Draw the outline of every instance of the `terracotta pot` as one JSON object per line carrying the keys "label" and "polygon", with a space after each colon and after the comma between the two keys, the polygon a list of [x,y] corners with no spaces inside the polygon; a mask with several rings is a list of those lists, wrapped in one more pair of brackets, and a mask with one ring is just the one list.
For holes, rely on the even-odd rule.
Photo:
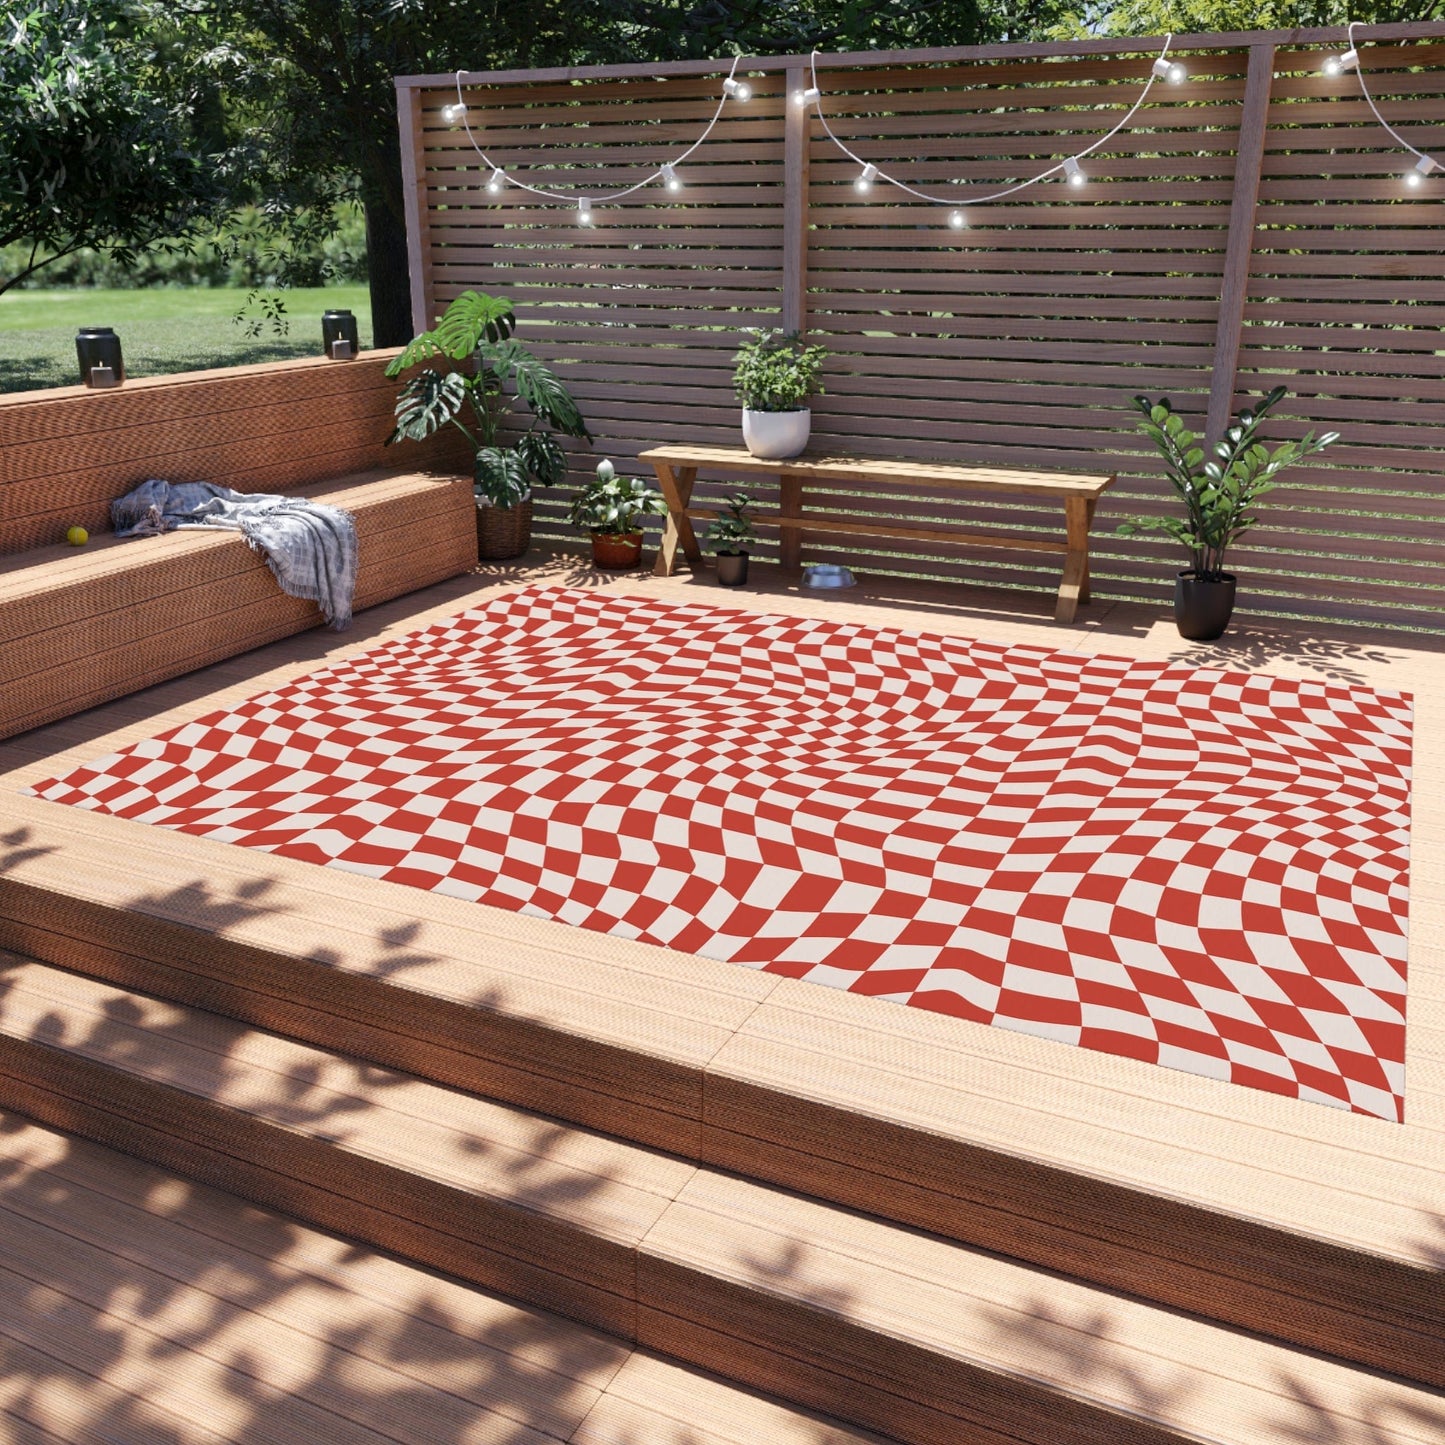
{"label": "terracotta pot", "polygon": [[744,408],[742,412],[742,427],[745,444],[749,453],[760,459],[781,459],[795,457],[804,451],[810,438],[811,410],[807,408],[783,412],[769,412]]}
{"label": "terracotta pot", "polygon": [[728,587],[738,587],[747,584],[749,555],[746,551],[734,554],[719,554],[716,560],[717,580],[720,585]]}
{"label": "terracotta pot", "polygon": [[642,539],[641,531],[622,535],[608,535],[593,533],[591,539],[594,565],[603,570],[626,570],[639,565],[641,559]]}
{"label": "terracotta pot", "polygon": [[1227,628],[1235,601],[1236,579],[1232,574],[1223,574],[1217,579],[1199,579],[1191,569],[1177,573],[1174,602],[1176,622],[1180,635],[1187,640],[1210,641],[1218,639]]}
{"label": "terracotta pot", "polygon": [[498,560],[514,558],[525,553],[530,547],[532,519],[532,501],[530,496],[516,505],[506,508],[500,507],[486,498],[476,497],[476,522],[479,560]]}

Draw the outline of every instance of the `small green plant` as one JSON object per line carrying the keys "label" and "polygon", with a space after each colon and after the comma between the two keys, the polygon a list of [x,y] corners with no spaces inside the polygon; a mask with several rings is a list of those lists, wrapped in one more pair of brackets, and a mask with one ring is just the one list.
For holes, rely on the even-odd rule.
{"label": "small green plant", "polygon": [[1282,385],[1263,396],[1255,407],[1242,409],[1223,438],[1215,444],[1209,461],[1197,435],[1185,427],[1166,397],[1154,402],[1142,395],[1133,398],[1133,406],[1141,413],[1140,430],[1152,440],[1164,460],[1166,475],[1185,506],[1186,517],[1145,517],[1129,519],[1116,528],[1120,534],[1131,535],[1141,531],[1166,531],[1190,553],[1196,579],[1215,582],[1224,576],[1224,558],[1228,547],[1255,523],[1255,501],[1276,485],[1275,479],[1282,471],[1338,440],[1339,433],[1309,434],[1301,440],[1282,444],[1271,451],[1257,439],[1262,420],[1288,394]]}
{"label": "small green plant", "polygon": [[597,466],[595,479],[587,484],[573,501],[569,513],[569,520],[583,530],[598,536],[628,536],[640,531],[640,520],[647,515],[666,515],[667,506],[660,493],[639,480],[619,478],[610,460],[603,460]]}
{"label": "small green plant", "polygon": [[803,410],[809,396],[823,392],[819,379],[822,365],[828,354],[822,346],[805,346],[799,333],[762,329],[750,332],[751,339],[738,350],[733,381],[737,397],[744,408],[763,412],[785,412]]}
{"label": "small green plant", "polygon": [[[405,384],[395,408],[396,426],[388,442],[425,439],[445,424],[457,425],[473,446],[475,495],[505,509],[525,500],[533,486],[558,483],[566,473],[566,458],[556,434],[591,440],[575,402],[557,375],[513,337],[515,319],[510,301],[470,291],[454,298],[434,329],[420,334],[387,366],[386,375],[394,378],[407,369],[441,358],[459,362],[475,358],[474,373],[441,372],[426,364]],[[502,426],[519,400],[531,411],[531,425],[509,444],[501,443]],[[465,408],[474,417],[471,428],[460,419]]]}
{"label": "small green plant", "polygon": [[752,500],[746,491],[737,491],[728,502],[725,511],[709,524],[706,540],[714,555],[737,555],[749,553],[757,541],[752,510]]}

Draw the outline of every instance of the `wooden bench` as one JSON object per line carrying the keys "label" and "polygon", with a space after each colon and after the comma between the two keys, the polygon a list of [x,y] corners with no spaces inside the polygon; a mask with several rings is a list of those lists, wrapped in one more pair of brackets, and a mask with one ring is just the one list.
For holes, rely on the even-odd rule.
{"label": "wooden bench", "polygon": [[[638,459],[654,466],[669,512],[655,569],[658,576],[674,573],[679,548],[694,569],[702,560],[692,521],[713,518],[717,510],[690,506],[692,491],[699,469],[741,478],[762,473],[780,478],[781,503],[775,516],[759,515],[759,524],[780,528],[782,567],[798,571],[803,533],[812,531],[907,541],[924,540],[1062,554],[1064,562],[1054,620],[1072,623],[1080,602],[1089,598],[1088,534],[1098,497],[1114,480],[1114,476],[1020,471],[835,455],[762,460],[739,448],[665,446],[643,452]],[[808,481],[841,481],[925,487],[1061,501],[1064,512],[1064,536],[1059,539],[964,531],[949,525],[895,525],[867,521],[843,514],[804,512],[804,487]]]}
{"label": "wooden bench", "polygon": [[[475,507],[469,478],[452,472],[397,471],[394,464],[442,461],[437,455],[383,451],[396,384],[383,377],[387,352],[352,364],[299,362],[159,379],[100,394],[75,388],[0,398],[0,554],[0,619],[0,738],[7,737],[323,623],[317,604],[283,594],[261,556],[233,531],[185,528],[162,536],[120,540],[106,531],[109,501],[150,476],[179,481],[206,479],[246,492],[289,492],[340,507],[355,519],[359,548],[356,611],[470,570],[477,560]],[[85,525],[94,536],[82,549],[62,542],[68,524]]]}

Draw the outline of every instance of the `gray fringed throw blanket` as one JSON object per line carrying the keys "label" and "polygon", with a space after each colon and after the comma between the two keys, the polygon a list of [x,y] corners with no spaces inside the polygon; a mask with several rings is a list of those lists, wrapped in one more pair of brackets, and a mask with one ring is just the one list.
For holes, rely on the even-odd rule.
{"label": "gray fringed throw blanket", "polygon": [[181,527],[206,526],[240,530],[249,546],[261,554],[284,592],[316,602],[334,630],[344,630],[350,625],[357,568],[357,541],[353,518],[343,510],[298,498],[261,494],[243,494],[209,483],[172,484],[150,479],[111,504],[112,521],[117,537],[156,535]]}

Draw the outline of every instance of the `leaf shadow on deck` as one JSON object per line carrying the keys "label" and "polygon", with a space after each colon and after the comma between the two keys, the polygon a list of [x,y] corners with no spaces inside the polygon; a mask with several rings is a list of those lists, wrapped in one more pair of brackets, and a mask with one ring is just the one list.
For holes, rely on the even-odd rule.
{"label": "leaf shadow on deck", "polygon": [[[1334,1363],[1342,1387],[1326,1396],[1298,1371],[1305,1362],[1329,1357],[1295,1345],[1278,1344],[1278,1361],[1261,1380],[1262,1391],[1248,1400],[1233,1386],[1229,1363],[1222,1361],[1218,1380],[1210,1380],[1208,1357],[1184,1359],[1160,1349],[1147,1370],[1139,1362],[1151,1358],[1137,1348],[1121,1349],[1114,1341],[1125,1339],[1108,1306],[1110,1291],[1099,1290],[1088,1309],[1070,1308],[1040,1294],[1021,1314],[994,1312],[994,1340],[1012,1351],[1023,1350],[1049,1375],[1097,1393],[1131,1416],[1180,1422],[1188,1437],[1207,1424],[1210,1439],[1268,1441],[1273,1445],[1414,1445],[1445,1438],[1445,1394],[1357,1366]],[[1238,1336],[1242,1341],[1262,1339],[1246,1330],[1215,1324],[1209,1328]],[[1187,1321],[1192,1316],[1165,1306],[1155,1306],[1163,1314]],[[1218,1398],[1204,1392],[1218,1388]]]}
{"label": "leaf shadow on deck", "polygon": [[[356,1229],[333,1233],[246,1199],[257,1176],[225,1164],[245,1151],[222,1136],[200,1182],[105,1147],[110,1097],[84,1100],[107,1112],[86,1120],[58,1093],[34,1126],[19,1112],[0,1115],[0,1439],[22,1422],[66,1440],[98,1439],[135,1445],[198,1445],[202,1442],[460,1445],[546,1445],[717,1445],[721,1437],[686,1425],[690,1401],[724,1389],[730,1400],[750,1392],[640,1351],[619,1338],[488,1292],[485,1219],[464,1239],[451,1218],[426,1257],[444,1267],[452,1239],[461,1279],[393,1255],[368,1240],[394,1201],[340,1196],[342,1215],[354,1207]],[[127,994],[128,980],[81,982],[62,1008],[46,1009],[45,980],[24,958],[0,954],[0,1016],[14,1035],[191,1093],[238,1103],[262,1090],[274,1123],[344,1145],[368,1106],[349,1086],[405,1092],[411,1077],[357,1058],[288,1057],[286,1045],[246,1046],[253,1028],[230,1017]],[[560,1217],[609,1185],[558,1159],[572,1130],[553,1118],[523,1114],[524,1146],[508,1149],[483,1134],[459,1134],[452,1157],[505,1176],[505,1193],[523,1213]],[[259,879],[230,893],[200,879],[185,888],[134,901],[141,914],[184,914],[195,927],[217,934],[269,911],[271,884]],[[795,1410],[769,1445],[847,1445],[865,1436]],[[431,961],[416,945],[418,929],[404,925],[376,930],[377,955],[401,968]],[[762,1274],[807,1274],[809,1259],[757,1261]],[[121,1129],[114,1142],[131,1149],[135,1136]],[[404,1215],[397,1238],[416,1237]]]}
{"label": "leaf shadow on deck", "polygon": [[[1218,642],[1192,645],[1173,661],[1182,667],[1268,674],[1284,665],[1331,683],[1364,687],[1399,655],[1390,645],[1359,641],[1330,632],[1307,636],[1298,623],[1286,628],[1275,628],[1252,621],[1237,623]],[[1445,651],[1445,639],[1410,633],[1407,643],[1413,651]]]}

